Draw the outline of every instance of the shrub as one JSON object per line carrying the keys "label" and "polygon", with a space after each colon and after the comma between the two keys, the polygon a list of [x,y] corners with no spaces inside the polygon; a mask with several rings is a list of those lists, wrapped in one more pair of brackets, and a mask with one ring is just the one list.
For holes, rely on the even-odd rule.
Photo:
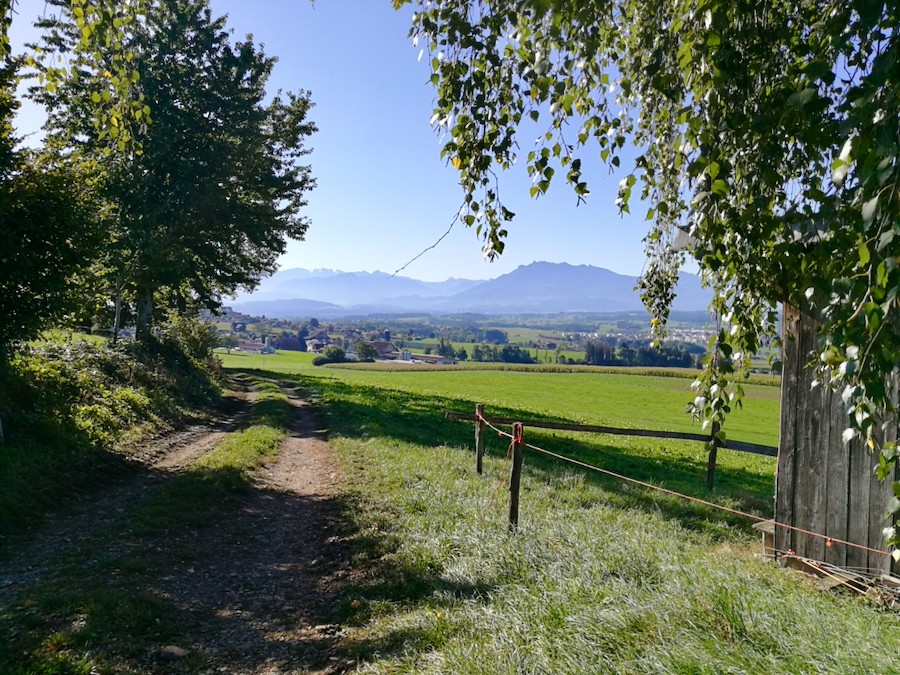
{"label": "shrub", "polygon": [[344,349],[337,345],[327,345],[323,351],[323,355],[332,363],[339,363],[346,360],[346,354]]}

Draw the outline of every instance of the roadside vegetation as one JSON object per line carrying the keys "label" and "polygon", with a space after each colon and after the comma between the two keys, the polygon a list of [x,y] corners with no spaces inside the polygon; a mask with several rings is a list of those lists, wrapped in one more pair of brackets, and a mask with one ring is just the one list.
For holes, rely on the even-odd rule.
{"label": "roadside vegetation", "polygon": [[87,497],[134,468],[128,457],[139,449],[140,442],[194,419],[202,419],[212,414],[220,395],[219,364],[209,354],[210,342],[202,343],[203,325],[186,322],[170,325],[169,330],[150,343],[121,342],[116,345],[71,335],[61,341],[62,332],[18,350],[0,374],[0,410],[3,414],[5,440],[0,446],[0,556],[8,554],[14,536],[64,507],[67,500]]}
{"label": "roadside vegetation", "polygon": [[[115,513],[98,514],[99,524],[79,533],[79,542],[54,551],[44,564],[53,565],[57,573],[46,575],[15,597],[5,597],[0,604],[0,673],[80,675],[154,670],[161,646],[183,638],[196,622],[196,608],[189,609],[156,591],[159,576],[190,577],[194,566],[203,562],[197,547],[197,538],[234,518],[243,498],[252,490],[252,473],[275,457],[293,421],[293,407],[279,387],[270,381],[239,377],[259,393],[239,429],[188,466],[186,470],[160,482],[149,476],[135,477],[143,487],[136,498],[119,507]],[[197,672],[207,665],[206,654],[185,654],[178,665],[178,672]],[[108,477],[100,475],[96,481],[108,481]]]}

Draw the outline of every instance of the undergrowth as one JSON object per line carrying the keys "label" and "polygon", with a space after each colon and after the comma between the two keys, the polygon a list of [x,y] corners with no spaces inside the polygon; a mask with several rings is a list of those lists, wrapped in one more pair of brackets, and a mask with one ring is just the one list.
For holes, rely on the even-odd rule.
{"label": "undergrowth", "polygon": [[183,349],[178,339],[167,336],[146,346],[124,341],[115,346],[94,341],[44,341],[25,346],[0,368],[0,418],[3,424],[5,440],[0,445],[0,556],[12,538],[29,530],[31,526],[72,499],[90,494],[112,478],[128,471],[127,449],[141,439],[164,430],[207,409],[217,400],[219,388],[215,363],[197,358]]}

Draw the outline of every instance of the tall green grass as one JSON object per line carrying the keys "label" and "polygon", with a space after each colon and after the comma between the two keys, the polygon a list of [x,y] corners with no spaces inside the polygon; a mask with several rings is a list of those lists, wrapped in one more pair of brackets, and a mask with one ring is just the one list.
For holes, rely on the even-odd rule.
{"label": "tall green grass", "polygon": [[[357,516],[357,582],[344,602],[345,621],[355,626],[344,645],[366,673],[865,673],[900,671],[900,619],[859,597],[817,590],[801,576],[754,557],[761,550],[746,521],[563,464],[526,450],[519,532],[506,532],[505,441],[491,438],[484,476],[475,474],[469,426],[441,421],[437,413],[447,399],[369,384],[322,378],[303,382],[315,388],[328,413],[332,441],[350,475]],[[694,494],[703,494],[701,463],[692,462],[689,444],[636,441],[632,447],[561,435],[536,435],[535,444]],[[729,453],[720,467],[715,500],[757,513],[771,509],[772,460]]]}

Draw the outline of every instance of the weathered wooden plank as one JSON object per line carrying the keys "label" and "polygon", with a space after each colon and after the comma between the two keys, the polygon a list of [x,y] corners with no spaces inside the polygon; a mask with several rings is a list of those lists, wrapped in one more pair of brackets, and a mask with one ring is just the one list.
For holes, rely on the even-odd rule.
{"label": "weathered wooden plank", "polygon": [[[885,436],[885,441],[897,441],[900,437],[900,419],[895,415],[888,424]],[[891,392],[895,410],[900,410],[900,375],[895,371],[891,385]],[[900,564],[891,557],[886,564],[887,574],[897,574],[900,570]],[[897,481],[900,476],[900,467],[895,466],[893,473],[887,480],[893,482]],[[883,522],[885,526],[893,525],[897,526],[897,515]],[[889,506],[893,498],[893,489],[891,488],[887,503]]]}
{"label": "weathered wooden plank", "polygon": [[[823,441],[826,445],[828,473],[825,481],[826,499],[826,528],[823,533],[836,539],[849,541],[848,518],[850,467],[848,451],[842,439],[842,431],[846,424],[846,417],[840,395],[829,388],[823,392],[823,405],[827,415],[823,423]],[[825,561],[840,567],[846,566],[848,547],[844,544],[833,543],[825,549]]]}
{"label": "weathered wooden plank", "polygon": [[[781,413],[776,481],[775,522],[793,526],[796,520],[794,510],[794,495],[797,437],[797,409],[799,378],[803,365],[799,353],[798,340],[800,312],[798,308],[785,304],[783,308],[782,330],[783,358],[781,397]],[[776,526],[775,537],[775,546],[777,551],[794,550],[795,544],[794,532],[786,528]]]}
{"label": "weathered wooden plank", "polygon": [[[496,417],[484,416],[485,421],[495,425],[509,425],[521,422],[525,427],[593,433],[609,434],[679,440],[689,440],[709,443],[709,435],[681,432],[620,428],[596,425],[587,425],[568,423],[549,422],[537,420],[523,420],[518,418]],[[719,448],[775,457],[778,449],[771,446],[729,440]],[[477,417],[473,414],[450,412],[445,412],[445,419],[464,421],[476,421]]]}
{"label": "weathered wooden plank", "polygon": [[721,444],[719,437],[720,425],[717,421],[712,423],[711,432],[708,448],[707,475],[706,486],[708,490],[712,490],[714,486],[717,457],[717,451]]}
{"label": "weathered wooden plank", "polygon": [[[824,399],[822,386],[812,386],[815,379],[814,369],[805,367],[818,353],[818,322],[801,306],[800,326],[799,355],[803,369],[798,378],[798,452],[795,464],[796,479],[794,501],[797,520],[804,529],[817,533],[824,533],[826,528],[825,491],[825,477],[827,470],[827,430],[824,421]],[[817,560],[825,560],[825,541],[821,538],[800,534],[797,539],[797,554]]]}
{"label": "weathered wooden plank", "polygon": [[[870,474],[870,465],[868,453],[858,441],[852,441],[847,448],[849,453],[848,492],[848,540],[855,543],[864,544],[868,541],[869,519],[869,495],[872,482]],[[852,568],[867,568],[869,564],[869,556],[864,550],[854,547],[848,547],[847,556],[847,567]]]}
{"label": "weathered wooden plank", "polygon": [[[878,461],[874,454],[866,451],[865,456],[871,484],[869,495],[869,508],[867,545],[874,549],[886,551],[883,535],[883,529],[890,521],[885,518],[892,495],[891,480],[880,481],[875,474],[875,467]],[[873,552],[868,552],[868,567],[874,572],[889,573],[891,568],[890,563],[890,558]],[[885,435],[879,432],[883,440]]]}

